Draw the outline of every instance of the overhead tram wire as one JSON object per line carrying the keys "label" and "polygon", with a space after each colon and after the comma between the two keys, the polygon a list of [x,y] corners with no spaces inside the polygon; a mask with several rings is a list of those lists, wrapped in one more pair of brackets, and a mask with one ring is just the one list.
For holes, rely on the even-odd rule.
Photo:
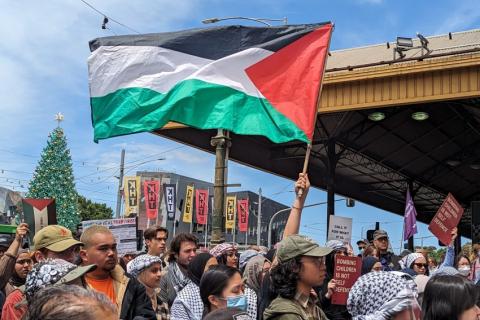
{"label": "overhead tram wire", "polygon": [[[123,27],[137,34],[141,34],[140,32],[114,19],[96,8],[85,0],[79,0],[82,2],[93,10],[99,14],[103,17]],[[106,24],[105,21],[104,24]]]}

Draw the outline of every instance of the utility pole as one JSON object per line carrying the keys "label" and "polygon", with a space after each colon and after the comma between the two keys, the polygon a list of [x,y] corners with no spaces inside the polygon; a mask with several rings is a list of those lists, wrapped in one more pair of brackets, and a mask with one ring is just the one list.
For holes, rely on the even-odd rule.
{"label": "utility pole", "polygon": [[122,197],[122,189],[124,170],[124,163],[125,153],[125,149],[122,149],[121,154],[120,172],[119,177],[119,183],[117,197],[116,213],[115,215],[117,219],[120,218],[121,203]]}
{"label": "utility pole", "polygon": [[212,218],[211,243],[214,245],[221,243],[224,241],[222,230],[223,224],[223,212],[225,205],[224,201],[225,199],[225,180],[226,152],[231,144],[223,129],[217,129],[217,135],[211,139],[211,145],[216,148],[215,172],[214,189],[214,204]]}
{"label": "utility pole", "polygon": [[263,189],[259,188],[258,195],[258,202],[257,221],[257,246],[260,246],[261,244],[261,223],[262,205],[262,190]]}

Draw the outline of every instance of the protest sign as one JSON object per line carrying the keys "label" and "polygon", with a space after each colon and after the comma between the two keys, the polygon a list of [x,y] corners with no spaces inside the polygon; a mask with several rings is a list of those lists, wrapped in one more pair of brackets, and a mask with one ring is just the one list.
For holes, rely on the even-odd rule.
{"label": "protest sign", "polygon": [[429,225],[429,230],[445,245],[449,245],[451,241],[451,233],[453,229],[457,226],[463,214],[464,209],[456,200],[450,192],[439,209]]}
{"label": "protest sign", "polygon": [[338,216],[334,215],[329,215],[329,221],[328,240],[339,240],[345,243],[351,243],[352,225],[352,218]]}
{"label": "protest sign", "polygon": [[107,227],[112,233],[116,239],[118,255],[121,256],[127,253],[133,252],[137,252],[137,229],[136,218],[122,218],[118,219],[92,220],[82,222],[82,227],[84,232],[88,228],[93,225],[99,225]]}
{"label": "protest sign", "polygon": [[334,265],[334,280],[336,280],[336,287],[332,296],[331,301],[332,304],[341,305],[346,305],[349,293],[351,288],[354,284],[360,275],[361,271],[362,261],[360,257],[352,257],[348,256],[336,255]]}

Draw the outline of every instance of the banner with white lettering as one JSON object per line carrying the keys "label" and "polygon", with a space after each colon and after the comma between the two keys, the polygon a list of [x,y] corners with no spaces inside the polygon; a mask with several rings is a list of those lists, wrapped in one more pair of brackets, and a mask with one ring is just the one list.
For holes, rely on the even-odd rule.
{"label": "banner with white lettering", "polygon": [[167,215],[167,220],[171,221],[175,220],[176,206],[176,185],[174,184],[163,184],[164,192],[165,203]]}
{"label": "banner with white lettering", "polygon": [[196,219],[198,224],[203,225],[207,224],[208,210],[208,190],[197,189],[196,192]]}
{"label": "banner with white lettering", "polygon": [[225,228],[228,229],[233,229],[235,228],[236,208],[236,196],[227,196],[226,199],[226,208],[225,213],[226,211]]}
{"label": "banner with white lettering", "polygon": [[159,204],[160,194],[160,182],[157,180],[145,180],[144,183],[144,195],[146,211],[146,215],[148,219],[156,219],[157,217]]}
{"label": "banner with white lettering", "polygon": [[124,179],[124,184],[123,184],[125,200],[125,209],[124,216],[129,217],[135,214],[138,215],[139,211],[140,191],[140,177],[132,176],[125,176]]}
{"label": "banner with white lettering", "polygon": [[334,215],[329,215],[329,221],[328,240],[340,240],[345,243],[350,243],[352,234],[352,218],[338,216]]}
{"label": "banner with white lettering", "polygon": [[246,199],[242,199],[237,201],[238,222],[239,231],[242,232],[247,232],[248,228],[248,224],[249,208],[248,198]]}
{"label": "banner with white lettering", "polygon": [[183,215],[183,222],[188,223],[192,223],[193,209],[194,188],[193,186],[187,186],[186,190],[186,194]]}

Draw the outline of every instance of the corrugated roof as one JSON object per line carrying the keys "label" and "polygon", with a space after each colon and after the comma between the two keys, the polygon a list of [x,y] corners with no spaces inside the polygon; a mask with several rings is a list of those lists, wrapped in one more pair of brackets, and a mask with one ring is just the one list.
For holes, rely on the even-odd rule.
{"label": "corrugated roof", "polygon": [[[332,51],[327,63],[327,71],[332,69],[352,67],[362,65],[392,61],[394,57],[394,49],[396,46],[396,42],[390,42],[390,48],[387,48],[387,42],[382,44]],[[461,32],[451,33],[451,40],[449,34],[426,37],[429,42],[428,47],[431,51],[430,55],[445,54],[457,54],[463,51],[471,49],[480,49],[480,29],[475,29]],[[420,58],[422,55],[422,49],[416,48],[404,52],[406,55],[404,59],[398,59],[399,55],[397,53],[397,60],[402,60],[412,58]],[[416,36],[414,39],[414,46],[420,46],[420,41]],[[425,49],[423,52],[426,53]]]}

